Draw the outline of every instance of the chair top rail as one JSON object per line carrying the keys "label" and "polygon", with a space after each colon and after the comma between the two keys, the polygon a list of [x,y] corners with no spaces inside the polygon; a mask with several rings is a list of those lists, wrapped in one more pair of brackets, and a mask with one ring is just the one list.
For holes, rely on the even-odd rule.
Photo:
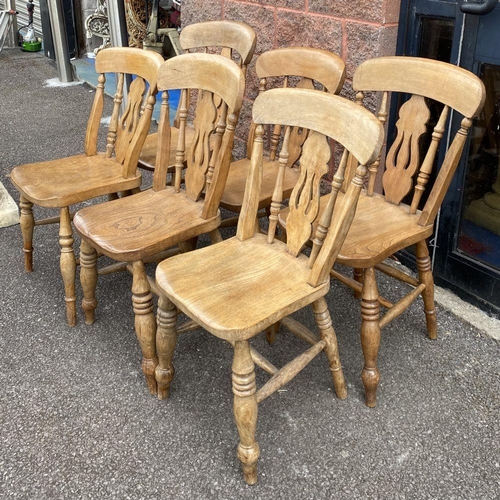
{"label": "chair top rail", "polygon": [[202,89],[210,91],[222,98],[232,110],[240,108],[243,98],[245,84],[244,75],[238,65],[221,55],[198,53],[189,53],[172,58],[164,62],[158,72],[158,90],[185,89]]}
{"label": "chair top rail", "polygon": [[98,73],[123,73],[137,75],[145,79],[152,87],[156,87],[156,80],[158,69],[164,61],[161,55],[152,51],[145,51],[141,49],[128,47],[111,47],[99,52],[96,57],[95,64],[95,68]]}
{"label": "chair top rail", "polygon": [[220,20],[222,21],[208,21],[189,25],[183,28],[179,38],[180,44],[183,50],[187,50],[204,47],[228,47],[233,50],[236,50],[241,57],[243,65],[248,65],[254,53],[257,39],[256,34],[252,28],[246,24],[241,22]]}
{"label": "chair top rail", "polygon": [[443,103],[453,108],[468,118],[476,116],[482,108],[485,98],[485,90],[483,82],[476,76],[465,69],[443,62],[424,58],[400,56],[391,56],[367,60],[360,65],[355,72],[353,79],[353,90],[358,91],[394,91],[421,95]]}
{"label": "chair top rail", "polygon": [[[253,108],[253,119],[255,123],[262,124],[275,123],[281,125],[295,126],[315,130],[337,141],[350,151],[360,163],[364,165],[369,164],[377,158],[383,139],[383,130],[379,121],[373,114],[342,97],[307,89],[299,89],[281,88],[268,90],[256,98]],[[294,103],[292,110],[289,103]]]}
{"label": "chair top rail", "polygon": [[286,76],[296,76],[308,78],[316,81],[322,84],[327,91],[331,93],[338,93],[342,88],[345,78],[345,63],[339,56],[331,52],[325,50],[307,47],[288,47],[272,50],[262,54],[258,58],[256,64],[256,72],[259,78]]}

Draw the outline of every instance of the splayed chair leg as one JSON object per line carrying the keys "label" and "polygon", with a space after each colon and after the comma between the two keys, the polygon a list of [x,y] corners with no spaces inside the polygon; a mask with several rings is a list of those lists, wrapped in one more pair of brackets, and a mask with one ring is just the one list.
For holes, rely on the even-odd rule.
{"label": "splayed chair leg", "polygon": [[155,340],[156,334],[156,322],[153,310],[153,297],[146,274],[143,261],[135,261],[132,265],[133,273],[132,298],[133,308],[135,316],[135,330],[141,349],[143,357],[142,364],[142,370],[145,376],[149,391],[152,395],[156,395],[157,391],[157,386],[155,376],[155,371],[158,361],[156,354]]}
{"label": "splayed chair leg", "polygon": [[379,322],[380,310],[378,289],[376,281],[375,272],[375,268],[368,268],[365,272],[365,277],[362,291],[361,304],[361,315],[362,319],[361,330],[361,341],[364,357],[364,367],[362,373],[362,379],[365,389],[365,402],[367,406],[372,407],[376,406],[376,394],[380,376],[377,364],[378,353],[380,344],[380,327]]}
{"label": "splayed chair leg", "polygon": [[158,398],[163,399],[168,398],[170,391],[170,385],[174,376],[175,372],[172,360],[175,348],[177,337],[176,324],[177,310],[174,304],[164,296],[160,295],[158,304],[157,317],[157,322],[156,343],[158,358],[158,364],[155,371],[158,388]]}
{"label": "splayed chair leg", "polygon": [[33,240],[34,225],[34,218],[32,208],[34,205],[21,195],[20,200],[20,224],[23,241],[23,247],[25,267],[26,272],[33,272],[33,248],[32,244]]}
{"label": "splayed chair leg", "polygon": [[65,292],[66,310],[67,322],[69,326],[76,326],[76,296],[75,292],[76,270],[76,260],[73,247],[74,240],[72,232],[70,215],[68,207],[63,207],[60,211],[59,243],[61,248],[60,263],[60,268],[64,286]]}
{"label": "splayed chair leg", "polygon": [[347,396],[347,390],[341,364],[339,355],[337,338],[333,327],[331,317],[325,299],[321,298],[313,303],[312,307],[314,311],[316,323],[321,333],[321,338],[326,344],[324,350],[327,357],[332,375],[333,383],[336,394],[339,399],[345,399]]}
{"label": "splayed chair leg", "polygon": [[95,317],[95,310],[97,306],[96,293],[96,289],[98,276],[97,265],[97,251],[88,243],[84,240],[82,240],[80,248],[80,281],[82,286],[83,294],[82,306],[85,316],[85,323],[89,325],[93,324]]}
{"label": "splayed chair leg", "polygon": [[251,357],[250,348],[248,341],[236,341],[234,347],[234,356],[232,368],[232,380],[234,399],[234,414],[240,438],[240,442],[237,449],[237,455],[242,464],[245,482],[250,485],[257,483],[257,463],[260,453],[259,445],[255,440],[255,436],[258,412],[258,406],[256,396],[256,386],[254,364]]}
{"label": "splayed chair leg", "polygon": [[429,339],[437,339],[437,323],[434,299],[434,282],[432,272],[431,261],[427,245],[424,239],[416,244],[416,248],[417,264],[420,284],[421,283],[425,284],[425,288],[422,292],[422,296],[424,304],[424,310],[426,318],[426,324]]}

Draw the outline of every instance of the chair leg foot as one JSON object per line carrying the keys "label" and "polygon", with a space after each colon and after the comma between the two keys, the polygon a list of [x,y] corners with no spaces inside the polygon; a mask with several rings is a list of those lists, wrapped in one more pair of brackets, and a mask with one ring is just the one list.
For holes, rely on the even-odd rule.
{"label": "chair leg foot", "polygon": [[324,350],[327,357],[332,375],[333,383],[336,394],[339,399],[347,399],[347,390],[341,364],[339,355],[337,339],[332,323],[331,317],[325,299],[322,298],[313,303],[313,307],[316,322],[321,334],[321,339],[325,341],[326,345]]}
{"label": "chair leg foot", "polygon": [[80,280],[83,292],[82,308],[85,316],[85,323],[89,325],[93,324],[95,317],[95,310],[97,306],[97,301],[95,296],[98,276],[97,265],[97,251],[88,243],[84,240],[82,240],[80,248]]}
{"label": "chair leg foot", "polygon": [[158,363],[158,359],[156,355],[155,341],[156,333],[156,323],[153,311],[153,298],[147,277],[145,272],[144,263],[141,261],[136,261],[132,263],[133,271],[132,296],[133,309],[135,316],[135,330],[141,349],[143,357],[142,364],[142,370],[145,376],[149,391],[153,395],[157,395],[157,386],[155,376],[155,370]]}
{"label": "chair leg foot", "polygon": [[177,310],[174,304],[164,296],[160,295],[158,304],[157,317],[156,345],[158,357],[158,363],[155,372],[158,390],[158,397],[160,400],[168,398],[170,393],[170,385],[174,377],[175,372],[172,360],[175,348],[177,337],[176,322],[177,314]]}
{"label": "chair leg foot", "polygon": [[34,227],[34,218],[32,208],[34,205],[21,195],[20,200],[20,224],[23,241],[24,263],[26,272],[33,272],[33,246],[32,246]]}
{"label": "chair leg foot", "polygon": [[368,268],[365,272],[365,277],[362,291],[361,306],[361,315],[362,319],[361,330],[361,341],[364,358],[364,367],[362,373],[362,380],[365,390],[365,404],[370,407],[375,407],[377,402],[376,397],[380,376],[377,364],[378,353],[380,344],[380,328],[379,324],[380,308],[378,297],[378,291],[374,268]]}
{"label": "chair leg foot", "polygon": [[232,382],[234,398],[234,414],[240,438],[240,442],[237,449],[237,455],[242,465],[245,482],[250,485],[257,483],[257,462],[260,455],[260,449],[258,444],[255,440],[255,436],[258,412],[258,406],[256,396],[256,386],[254,364],[251,357],[250,348],[248,341],[236,341],[234,347],[234,356],[232,368]]}
{"label": "chair leg foot", "polygon": [[424,305],[424,311],[426,318],[426,325],[429,339],[437,339],[437,323],[434,299],[434,283],[430,255],[425,240],[423,240],[417,243],[416,248],[417,264],[419,276],[419,281],[426,286],[422,294]]}
{"label": "chair leg foot", "polygon": [[60,215],[59,241],[61,250],[60,261],[60,268],[65,291],[66,313],[68,326],[76,326],[76,296],[75,292],[76,270],[76,260],[73,247],[74,239],[73,239],[69,209],[68,207],[61,208]]}

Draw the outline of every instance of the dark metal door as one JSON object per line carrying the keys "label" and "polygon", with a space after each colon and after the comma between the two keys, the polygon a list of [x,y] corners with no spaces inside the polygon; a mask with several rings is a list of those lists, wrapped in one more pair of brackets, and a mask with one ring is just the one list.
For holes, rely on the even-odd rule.
{"label": "dark metal door", "polygon": [[[475,120],[468,145],[440,212],[432,244],[434,273],[437,283],[451,288],[467,300],[496,313],[500,313],[500,176],[498,167],[500,160],[500,44],[500,6],[497,0],[485,0],[478,2],[431,0],[404,0],[401,7],[400,28],[398,43],[398,54],[424,56],[447,61],[472,71],[483,79],[487,92],[487,97],[483,113]],[[448,125],[453,132],[459,126],[460,116],[453,116]]]}

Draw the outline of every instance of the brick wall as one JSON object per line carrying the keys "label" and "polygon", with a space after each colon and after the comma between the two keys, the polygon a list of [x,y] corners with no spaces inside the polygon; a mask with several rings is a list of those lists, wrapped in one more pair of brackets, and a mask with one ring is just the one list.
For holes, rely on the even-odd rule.
{"label": "brick wall", "polygon": [[[251,26],[256,31],[258,39],[256,55],[274,48],[288,46],[307,46],[325,49],[339,54],[346,62],[347,78],[343,95],[350,96],[350,84],[355,68],[366,59],[395,53],[400,0],[206,0],[182,0],[182,26],[207,20],[226,19],[244,22]],[[236,148],[236,156],[242,156],[244,141],[248,128],[251,104],[256,95],[257,87],[257,78],[252,64],[248,72],[246,100],[237,131],[239,142]]]}

